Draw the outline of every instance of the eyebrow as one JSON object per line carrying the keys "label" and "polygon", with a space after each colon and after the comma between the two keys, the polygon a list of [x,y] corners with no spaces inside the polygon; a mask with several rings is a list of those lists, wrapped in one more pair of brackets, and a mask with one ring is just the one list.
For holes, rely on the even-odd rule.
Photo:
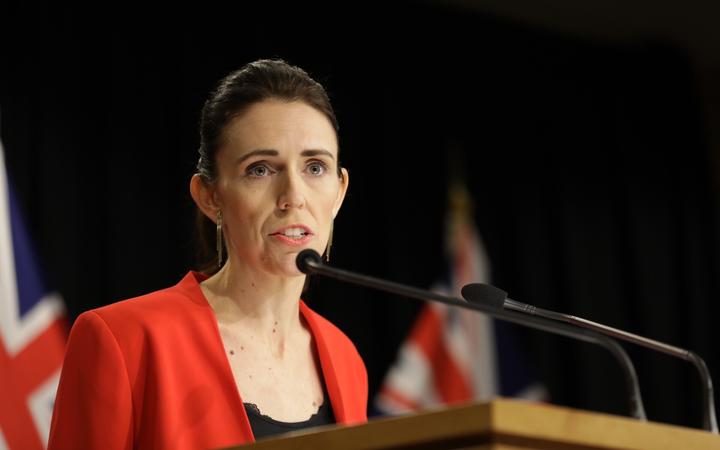
{"label": "eyebrow", "polygon": [[329,151],[322,149],[308,149],[310,150],[305,150],[301,152],[301,156],[307,157],[318,156],[322,155],[327,156],[332,159],[334,159],[334,155]]}
{"label": "eyebrow", "polygon": [[[236,160],[236,164],[240,164],[246,160],[254,156],[279,156],[279,151],[272,149],[258,149],[249,152],[241,156]],[[310,149],[301,151],[301,156],[306,157],[310,157],[322,155],[330,157],[332,159],[334,159],[334,155],[330,152],[326,150],[322,149]]]}

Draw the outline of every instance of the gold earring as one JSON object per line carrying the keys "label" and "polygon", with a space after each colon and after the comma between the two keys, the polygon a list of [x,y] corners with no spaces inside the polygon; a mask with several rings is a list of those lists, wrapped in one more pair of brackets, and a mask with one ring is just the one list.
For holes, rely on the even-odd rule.
{"label": "gold earring", "polygon": [[334,222],[331,222],[329,237],[326,249],[325,256],[326,262],[330,262],[330,253],[332,245],[333,235]]}
{"label": "gold earring", "polygon": [[222,214],[221,210],[218,210],[216,220],[216,247],[218,258],[218,268],[222,268]]}

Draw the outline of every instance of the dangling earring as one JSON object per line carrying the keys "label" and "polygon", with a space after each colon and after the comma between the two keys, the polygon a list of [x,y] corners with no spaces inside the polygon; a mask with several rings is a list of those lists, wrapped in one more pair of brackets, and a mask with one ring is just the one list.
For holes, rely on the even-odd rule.
{"label": "dangling earring", "polygon": [[216,220],[216,247],[218,258],[218,268],[222,268],[222,246],[223,248],[222,241],[222,214],[221,210],[218,210]]}
{"label": "dangling earring", "polygon": [[330,262],[330,253],[332,245],[333,235],[334,222],[331,222],[329,237],[325,254],[325,258],[326,262]]}

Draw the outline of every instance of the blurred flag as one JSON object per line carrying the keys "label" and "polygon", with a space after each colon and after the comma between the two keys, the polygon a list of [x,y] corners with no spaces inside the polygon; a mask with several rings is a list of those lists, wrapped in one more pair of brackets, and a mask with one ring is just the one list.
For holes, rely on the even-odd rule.
{"label": "blurred flag", "polygon": [[23,450],[44,449],[47,443],[54,400],[64,353],[67,330],[62,299],[56,294],[48,293],[43,283],[17,203],[10,188],[5,170],[3,149],[0,143],[0,449]]}
{"label": "blurred flag", "polygon": [[[473,400],[486,401],[498,395],[535,400],[546,400],[547,394],[543,386],[532,379],[513,345],[511,331],[506,325],[475,312],[428,302],[422,309],[405,343],[400,348],[397,361],[391,368],[375,401],[377,410],[386,414],[398,414],[440,405]],[[450,209],[446,222],[446,245],[450,263],[449,283],[436,289],[459,297],[463,285],[476,282],[490,282],[490,268],[483,244],[473,224],[470,196],[462,185],[455,185],[450,192]]]}

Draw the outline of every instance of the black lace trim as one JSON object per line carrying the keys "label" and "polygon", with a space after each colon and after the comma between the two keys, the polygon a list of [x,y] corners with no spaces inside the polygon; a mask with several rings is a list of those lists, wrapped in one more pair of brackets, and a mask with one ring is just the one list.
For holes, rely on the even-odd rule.
{"label": "black lace trim", "polygon": [[271,417],[264,414],[260,411],[256,404],[250,403],[244,403],[245,409],[249,416],[251,415],[273,425],[289,428],[302,428],[315,425],[328,424],[327,420],[319,420],[325,417],[328,403],[326,399],[319,407],[317,411],[306,420],[297,422],[285,422],[276,420]]}

